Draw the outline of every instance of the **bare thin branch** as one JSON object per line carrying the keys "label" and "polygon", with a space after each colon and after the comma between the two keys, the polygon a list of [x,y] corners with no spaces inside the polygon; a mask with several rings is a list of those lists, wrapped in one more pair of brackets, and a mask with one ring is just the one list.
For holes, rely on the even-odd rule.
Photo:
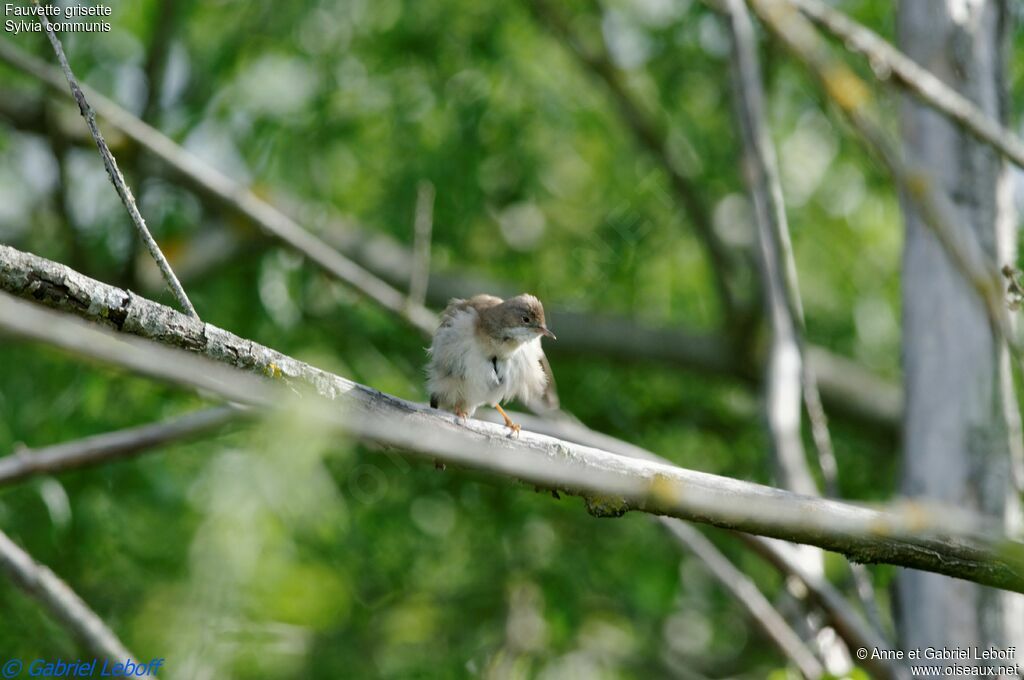
{"label": "bare thin branch", "polygon": [[842,112],[868,148],[882,160],[904,194],[917,205],[924,219],[967,280],[981,297],[993,326],[1001,333],[1016,355],[1020,355],[1021,347],[1011,329],[1003,293],[1003,284],[999,267],[988,258],[975,238],[959,229],[947,197],[935,188],[930,171],[902,158],[889,139],[884,129],[872,116],[870,90],[855,74],[831,56],[810,25],[786,0],[750,0],[764,20],[800,60],[804,62],[820,80],[826,93]]}
{"label": "bare thin branch", "polygon": [[100,618],[68,585],[45,566],[37,562],[0,530],[0,567],[21,590],[41,603],[54,619],[71,633],[96,657],[120,661],[136,659]]}
{"label": "bare thin branch", "polygon": [[[772,354],[783,357],[794,352],[798,363],[789,379],[793,384],[775,391],[802,392],[828,495],[837,496],[837,467],[827,421],[813,368],[805,358],[806,349],[803,335],[806,325],[775,150],[766,122],[763,83],[760,72],[752,23],[742,0],[722,0],[733,38],[734,96],[745,157],[744,163],[762,246],[762,272],[771,322],[778,347]],[[787,435],[799,439],[799,420],[790,426],[796,431]],[[798,465],[804,465],[802,451],[795,457]],[[798,411],[790,403],[787,410]],[[794,388],[798,381],[803,389]]]}
{"label": "bare thin branch", "polygon": [[993,148],[1018,166],[1024,168],[1024,141],[1001,123],[988,116],[972,102],[877,34],[821,0],[793,0],[794,4],[817,24],[842,41],[847,48],[866,57],[878,77],[883,80],[891,78],[902,87],[955,122],[972,135]]}
{"label": "bare thin branch", "polygon": [[817,487],[807,465],[802,440],[800,418],[803,366],[798,323],[803,318],[793,257],[774,148],[764,118],[764,98],[751,21],[741,0],[724,0],[733,46],[733,97],[744,151],[743,166],[753,206],[758,236],[760,267],[767,319],[771,328],[771,344],[766,374],[764,398],[769,432],[774,451],[779,480],[784,487],[805,494],[817,494]]}
{"label": "bare thin branch", "polygon": [[[826,499],[808,497],[752,483],[631,458],[523,431],[520,439],[509,438],[501,426],[474,420],[462,424],[452,415],[405,401],[321,370],[117,288],[90,279],[59,264],[0,245],[0,287],[36,303],[23,303],[5,294],[0,297],[0,323],[8,332],[127,368],[136,373],[209,391],[231,401],[274,409],[299,388],[334,401],[328,409],[317,408],[318,399],[303,400],[303,408],[326,423],[371,440],[406,449],[428,461],[437,460],[518,479],[586,498],[592,514],[615,517],[631,510],[661,514],[834,550],[860,562],[883,562],[938,572],[1011,590],[1024,591],[1024,545],[991,532],[990,522],[952,510],[909,504],[898,510],[882,511]],[[39,308],[39,302],[120,330],[116,333]],[[215,360],[219,364],[141,339],[146,337]],[[253,374],[277,377],[269,382]]]}
{"label": "bare thin branch", "polygon": [[[217,170],[205,164],[161,133],[94,91],[84,88],[96,111],[129,139],[144,147],[176,174],[232,210],[243,215],[262,230],[286,243],[333,276],[352,287],[390,312],[408,321],[426,335],[432,333],[438,324],[436,314],[421,306],[409,306],[405,295],[336,251],[331,246],[287,216]],[[59,73],[6,40],[0,40],[0,59],[44,83],[53,91],[64,94],[64,89]]]}
{"label": "bare thin branch", "polygon": [[[60,41],[54,32],[46,12],[40,12],[38,16],[44,27],[78,107],[89,128],[109,177],[128,213],[142,240],[160,269],[169,288],[181,306],[190,316],[198,318],[196,311],[157,243],[147,228],[145,221],[138,209],[135,199],[97,125],[95,115],[71,69]],[[38,8],[39,0],[32,0]]]}
{"label": "bare thin branch", "polygon": [[199,411],[160,422],[93,436],[74,441],[36,449],[20,449],[9,455],[0,458],[0,485],[15,483],[33,476],[59,472],[126,459],[152,450],[158,447],[208,433],[243,417],[243,411],[234,406],[221,406]]}
{"label": "bare thin branch", "polygon": [[[827,495],[838,497],[838,469],[831,437],[813,366],[805,359],[806,345],[804,338],[806,324],[774,145],[771,138],[765,113],[765,97],[752,22],[743,0],[723,0],[733,38],[734,97],[745,156],[744,166],[754,206],[761,246],[763,286],[766,292],[767,315],[773,326],[773,345],[768,377],[769,397],[788,398],[790,402],[768,406],[776,447],[789,479],[810,485],[810,492],[796,486],[799,491],[818,494],[817,485],[813,482],[803,454],[799,416],[799,393],[803,395]],[[883,629],[869,572],[863,565],[850,564],[857,592],[868,618],[880,633]],[[783,422],[781,415],[790,415],[791,422]],[[773,376],[780,384],[772,389]]]}
{"label": "bare thin branch", "polygon": [[958,227],[947,197],[936,189],[930,171],[904,159],[889,140],[886,131],[875,119],[871,111],[872,95],[867,85],[843,63],[832,56],[812,26],[789,0],[748,0],[765,23],[801,62],[805,64],[819,80],[827,96],[840,110],[866,146],[882,161],[902,192],[918,206],[925,220],[968,281],[977,291],[994,326],[1019,354],[1019,349],[1012,335],[1003,294],[1003,284],[999,269],[982,250],[976,239]]}
{"label": "bare thin branch", "polygon": [[[823,575],[812,573],[805,569],[792,546],[784,542],[737,532],[736,536],[780,571],[798,580],[807,590],[810,597],[827,616],[830,624],[852,649],[878,650],[882,652],[895,651],[889,643],[874,629],[853,612],[849,604],[843,596]],[[901,679],[909,678],[908,668],[894,658],[883,659],[870,656],[857,662],[869,669],[875,677]]]}
{"label": "bare thin branch", "polygon": [[712,543],[690,524],[662,517],[669,532],[702,560],[709,568],[710,573],[742,603],[766,636],[774,642],[797,667],[805,678],[821,678],[825,673],[825,669],[815,655],[772,605],[748,576],[733,565]]}

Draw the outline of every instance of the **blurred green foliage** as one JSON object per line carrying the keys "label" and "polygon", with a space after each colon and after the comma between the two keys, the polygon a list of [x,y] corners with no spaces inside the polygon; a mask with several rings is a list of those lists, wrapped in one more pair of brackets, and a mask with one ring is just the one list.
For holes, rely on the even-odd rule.
{"label": "blurred green foliage", "polygon": [[[786,664],[722,587],[643,515],[598,520],[585,513],[581,502],[450,469],[443,472],[318,432],[287,409],[268,423],[237,428],[129,462],[29,482],[0,492],[0,526],[72,585],[142,658],[166,657],[167,677],[619,677],[766,676]],[[658,161],[639,149],[605,89],[520,2],[481,3],[465,0],[181,1],[162,19],[158,0],[114,1],[114,32],[65,36],[65,45],[79,77],[137,113],[143,109],[153,35],[169,31],[168,65],[152,122],[197,154],[265,195],[300,202],[313,214],[350,214],[362,225],[410,244],[417,183],[436,185],[433,266],[484,274],[562,306],[628,315],[657,324],[712,329],[722,320],[702,251]],[[900,218],[893,187],[828,108],[807,75],[770,41],[761,51],[811,338],[891,378],[898,377]],[[422,401],[423,337],[158,174],[143,158],[129,152],[122,159],[149,223],[172,257],[204,234],[229,231],[251,244],[224,262],[185,283],[203,319],[393,394]],[[584,44],[607,42],[632,94],[670,132],[671,156],[692,176],[727,242],[742,251],[752,240],[730,107],[727,35],[718,16],[690,0],[611,0],[560,4]],[[559,354],[554,366],[564,406],[596,429],[636,442],[691,468],[769,483],[770,469],[756,395],[749,386],[649,365]],[[169,295],[146,287],[146,264],[94,152],[0,125],[0,239],[172,304]],[[43,349],[5,341],[0,350],[0,453],[152,421],[203,405],[198,397]],[[833,424],[844,496],[865,500],[887,499],[895,485],[896,445],[891,436],[839,419]],[[6,583],[0,587],[0,657],[77,658],[83,651],[29,599]],[[776,600],[789,601],[779,576],[724,535],[710,537]],[[892,37],[892,5],[881,0],[842,2],[857,19]],[[3,92],[29,97],[40,90],[20,74],[1,69]],[[40,36],[18,36],[18,45],[53,59]],[[1014,58],[1012,100],[1020,110],[1024,81]],[[876,569],[878,592],[883,596],[891,571]],[[830,571],[842,585],[846,572],[830,560]],[[891,121],[896,101],[882,89]]]}

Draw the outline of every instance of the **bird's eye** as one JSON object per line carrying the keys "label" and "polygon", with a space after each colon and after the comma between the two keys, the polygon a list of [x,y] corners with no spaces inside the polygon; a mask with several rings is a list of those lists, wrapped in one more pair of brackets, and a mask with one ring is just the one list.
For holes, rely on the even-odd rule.
{"label": "bird's eye", "polygon": [[523,323],[529,323],[530,321],[530,317],[524,315],[522,318]]}

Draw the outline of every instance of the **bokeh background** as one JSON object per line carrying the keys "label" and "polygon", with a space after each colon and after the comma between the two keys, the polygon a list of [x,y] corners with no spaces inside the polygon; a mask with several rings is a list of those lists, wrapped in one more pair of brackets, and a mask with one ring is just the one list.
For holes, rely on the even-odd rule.
{"label": "bokeh background", "polygon": [[[239,426],[129,462],[39,479],[0,491],[0,526],[68,582],[141,658],[164,657],[171,677],[785,677],[786,663],[706,569],[642,516],[597,520],[580,502],[452,469],[441,471],[316,431],[290,410],[265,423]],[[466,0],[203,1],[111,0],[113,32],[63,37],[76,75],[335,244],[367,231],[411,248],[418,188],[428,181],[435,190],[431,270],[477,278],[501,291],[536,293],[548,306],[635,320],[651,326],[717,332],[724,321],[706,259],[664,167],[625,124],[615,96],[526,2],[483,3]],[[423,402],[424,337],[248,225],[187,189],[117,134],[108,136],[146,217],[204,320],[384,391]],[[816,85],[770,40],[761,54],[808,322],[808,339],[895,383],[899,377],[899,272],[902,224],[894,187],[829,109]],[[729,92],[728,35],[720,17],[692,0],[607,0],[557,4],[581,45],[607,53],[627,92],[665,133],[667,161],[693,180],[717,232],[741,261],[754,245]],[[171,305],[68,101],[49,98],[35,81],[0,65],[0,240]],[[652,449],[685,467],[768,483],[773,473],[754,380],[548,344],[563,406],[591,427]],[[200,397],[35,346],[3,340],[0,346],[0,454],[182,414],[207,403]],[[843,496],[858,500],[887,500],[896,488],[898,441],[893,427],[841,415],[832,418]],[[82,650],[24,594],[0,582],[0,656],[78,659]],[[707,534],[787,612],[800,609],[777,573],[726,536]],[[857,19],[892,39],[893,7],[883,0],[848,0],[838,4]],[[1016,30],[1011,75],[1013,108],[1022,110],[1024,35]],[[763,350],[764,332],[754,323],[739,332],[753,366]],[[52,63],[53,54],[41,35],[2,36]],[[871,568],[883,604],[893,570]],[[741,298],[753,309],[761,303],[753,276]],[[829,557],[829,575],[846,588],[849,573]],[[887,117],[895,125],[896,99],[882,88]]]}

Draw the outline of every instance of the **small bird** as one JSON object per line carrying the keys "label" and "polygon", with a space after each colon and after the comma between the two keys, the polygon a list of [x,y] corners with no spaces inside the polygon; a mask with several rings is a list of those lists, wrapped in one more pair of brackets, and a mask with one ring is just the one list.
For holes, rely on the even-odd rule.
{"label": "small bird", "polygon": [[452,411],[460,418],[470,418],[479,406],[487,404],[498,410],[512,434],[518,434],[521,427],[513,421],[499,404],[515,397],[526,403],[541,400],[552,408],[557,407],[551,370],[541,346],[541,336],[556,337],[547,327],[542,303],[535,297],[526,293],[506,300],[482,293],[468,299],[452,299],[444,311],[428,352],[427,381],[431,407]]}

